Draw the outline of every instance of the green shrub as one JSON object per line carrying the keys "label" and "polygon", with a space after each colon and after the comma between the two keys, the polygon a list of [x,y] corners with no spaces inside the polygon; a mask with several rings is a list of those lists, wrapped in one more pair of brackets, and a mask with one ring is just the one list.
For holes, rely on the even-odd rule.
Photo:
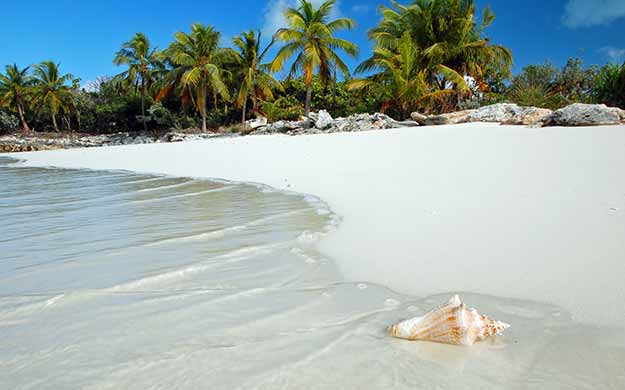
{"label": "green shrub", "polygon": [[568,104],[567,100],[557,93],[552,93],[543,87],[522,84],[518,84],[512,88],[508,96],[510,100],[518,105],[552,109],[553,110],[561,108]]}
{"label": "green shrub", "polygon": [[0,111],[0,133],[5,133],[12,132],[18,130],[20,126],[19,121],[17,117],[11,114],[7,113],[3,111]]}
{"label": "green shrub", "polygon": [[174,115],[166,108],[159,102],[154,104],[149,108],[148,113],[148,120],[154,123],[157,129],[162,129],[179,128],[179,126]]}
{"label": "green shrub", "polygon": [[180,114],[176,116],[176,119],[178,124],[181,129],[198,128],[199,126],[199,120],[195,117],[184,114]]}
{"label": "green shrub", "polygon": [[491,92],[486,92],[488,93],[484,93],[482,98],[480,101],[480,106],[486,106],[495,104],[500,103],[504,103],[509,102],[510,99],[505,94],[501,93]]}
{"label": "green shrub", "polygon": [[274,122],[280,120],[296,120],[304,114],[304,106],[293,96],[284,96],[272,102],[263,102],[262,106],[269,122]]}
{"label": "green shrub", "polygon": [[561,108],[569,104],[580,102],[585,103],[592,101],[592,92],[593,82],[597,71],[595,67],[584,68],[581,60],[570,58],[561,70],[549,63],[538,65],[530,65],[523,68],[520,74],[513,78],[507,94],[507,99],[522,106],[532,106],[553,109]]}
{"label": "green shrub", "polygon": [[625,109],[625,63],[620,66],[613,64],[606,65],[599,70],[595,79],[593,90],[593,98],[596,102],[605,104],[609,106],[615,106]]}

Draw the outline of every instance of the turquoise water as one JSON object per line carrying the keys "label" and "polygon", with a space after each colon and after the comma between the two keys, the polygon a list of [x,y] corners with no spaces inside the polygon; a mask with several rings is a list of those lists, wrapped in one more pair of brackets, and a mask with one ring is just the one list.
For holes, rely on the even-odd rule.
{"label": "turquoise water", "polygon": [[336,217],[317,199],[244,184],[144,175],[127,172],[103,172],[20,167],[8,158],[0,158],[0,389],[362,389],[587,388],[620,389],[625,386],[625,339],[620,328],[596,328],[574,324],[566,312],[551,305],[464,293],[463,297],[484,312],[513,325],[506,335],[470,348],[389,339],[385,327],[399,319],[418,315],[447,300],[448,294],[421,298],[404,296],[372,283],[346,283],[330,260],[316,250],[316,242],[335,227]]}

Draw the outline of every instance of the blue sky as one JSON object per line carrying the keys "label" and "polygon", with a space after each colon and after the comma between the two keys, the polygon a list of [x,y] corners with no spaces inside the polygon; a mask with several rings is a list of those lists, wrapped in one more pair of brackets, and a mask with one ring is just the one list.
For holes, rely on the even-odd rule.
{"label": "blue sky", "polygon": [[[12,1],[4,4],[0,32],[3,39],[0,48],[0,64],[17,63],[22,66],[48,59],[60,62],[63,70],[83,79],[83,84],[102,75],[111,75],[122,71],[111,63],[114,53],[120,45],[138,31],[146,33],[157,47],[165,48],[177,30],[187,30],[191,23],[198,22],[215,25],[223,34],[224,43],[243,30],[254,28],[270,32],[282,23],[280,10],[297,0],[253,0],[197,1],[111,0],[101,1],[79,0],[58,0],[54,1],[30,0],[26,11],[23,3]],[[489,3],[498,17],[487,34],[493,41],[510,47],[513,51],[516,71],[528,63],[543,63],[546,59],[561,66],[569,56],[580,56],[588,65],[625,60],[625,0],[526,0],[522,1],[494,0],[489,1],[477,0],[480,8]],[[361,1],[353,0],[339,0],[336,15],[352,17],[358,22],[358,29],[343,35],[357,42],[361,48],[361,60],[369,54],[371,46],[365,32],[380,19],[377,9],[380,4],[388,4],[388,0]]]}

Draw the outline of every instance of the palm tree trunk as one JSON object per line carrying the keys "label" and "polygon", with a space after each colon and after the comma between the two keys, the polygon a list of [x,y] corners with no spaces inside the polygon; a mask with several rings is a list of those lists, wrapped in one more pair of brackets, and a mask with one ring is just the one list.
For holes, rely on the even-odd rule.
{"label": "palm tree trunk", "polygon": [[338,66],[336,63],[334,69],[333,89],[333,102],[334,108],[336,108],[337,102],[337,74]]}
{"label": "palm tree trunk", "polygon": [[59,130],[56,119],[56,112],[55,114],[54,110],[51,110],[52,119],[53,125],[53,129],[54,127],[55,132],[59,132]]}
{"label": "palm tree trunk", "polygon": [[207,101],[207,95],[206,86],[202,86],[202,105],[201,109],[202,121],[202,131],[205,132],[207,131],[206,116],[207,104],[206,99]]}
{"label": "palm tree trunk", "polygon": [[142,119],[144,132],[147,132],[147,126],[145,112],[145,103],[146,87],[144,77],[142,77],[141,86],[141,99]]}
{"label": "palm tree trunk", "polygon": [[242,119],[241,123],[244,124],[245,124],[246,119],[247,101],[247,97],[244,101],[242,111]]}
{"label": "palm tree trunk", "polygon": [[62,118],[64,123],[67,128],[68,131],[72,132],[72,130],[70,122],[67,116],[63,115]]}
{"label": "palm tree trunk", "polygon": [[311,110],[312,92],[312,87],[311,82],[310,82],[306,84],[306,91],[305,110],[305,114],[307,117]]}
{"label": "palm tree trunk", "polygon": [[21,103],[18,103],[17,106],[18,110],[18,114],[22,125],[22,131],[26,133],[30,132],[30,129],[25,119],[24,112],[24,110]]}
{"label": "palm tree trunk", "polygon": [[258,112],[258,98],[255,93],[254,93],[252,97],[253,107],[253,112]]}

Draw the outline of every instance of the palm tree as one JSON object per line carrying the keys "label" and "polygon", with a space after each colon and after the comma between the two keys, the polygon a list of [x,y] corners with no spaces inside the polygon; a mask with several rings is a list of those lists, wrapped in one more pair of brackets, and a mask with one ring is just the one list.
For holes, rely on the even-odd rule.
{"label": "palm tree", "polygon": [[334,33],[341,30],[354,28],[355,22],[350,18],[341,18],[330,21],[328,19],[336,0],[327,0],[316,9],[308,0],[300,0],[299,8],[288,8],[284,14],[290,28],[280,28],[275,35],[277,39],[285,43],[276,56],[271,65],[271,71],[276,72],[282,69],[287,61],[295,55],[295,59],[290,68],[289,78],[302,71],[306,88],[305,113],[309,113],[311,108],[313,76],[316,70],[324,84],[331,80],[333,67],[338,68],[346,79],[350,74],[349,69],[336,51],[341,50],[350,56],[356,57],[358,52],[357,46],[349,41],[335,37]]}
{"label": "palm tree", "polygon": [[[369,38],[375,41],[376,49],[381,49],[396,53],[404,35],[408,34],[416,49],[415,63],[418,68],[427,70],[426,79],[430,84],[441,90],[449,89],[451,83],[460,100],[465,85],[458,82],[457,75],[468,76],[474,79],[478,89],[482,91],[489,90],[486,81],[487,75],[500,74],[505,78],[509,76],[512,59],[511,51],[503,46],[490,44],[489,39],[483,37],[483,31],[496,19],[489,7],[484,9],[480,25],[476,23],[475,16],[476,8],[473,0],[415,0],[411,5],[403,5],[393,2],[391,7],[381,7],[382,20],[379,25],[369,31]],[[375,55],[359,66],[358,71],[365,71],[375,67]]]}
{"label": "palm tree", "polygon": [[32,103],[33,107],[42,107],[46,105],[49,107],[53,125],[55,131],[59,131],[56,119],[56,116],[61,109],[66,112],[71,111],[73,104],[72,88],[65,83],[70,81],[74,82],[76,80],[73,75],[69,74],[61,75],[59,71],[59,65],[51,61],[45,61],[40,64],[34,66],[34,87]]}
{"label": "palm tree", "polygon": [[222,78],[223,71],[222,66],[225,60],[231,53],[227,50],[219,47],[220,35],[212,26],[205,26],[198,23],[192,25],[190,34],[182,32],[176,33],[174,41],[167,50],[167,55],[176,68],[171,73],[181,89],[182,94],[189,96],[202,116],[202,130],[206,132],[207,100],[210,89],[214,96],[221,95],[225,100],[230,98],[229,92]]}
{"label": "palm tree", "polygon": [[265,56],[274,43],[274,39],[265,48],[261,50],[261,35],[260,31],[256,36],[255,31],[251,30],[243,33],[238,37],[233,38],[233,43],[238,50],[237,59],[241,80],[236,100],[237,105],[242,108],[242,124],[246,119],[247,103],[250,98],[252,101],[254,110],[258,109],[258,102],[259,98],[266,100],[274,100],[272,89],[282,90],[282,85],[268,73],[269,66],[263,63]]}
{"label": "palm tree", "polygon": [[5,74],[0,74],[0,105],[17,111],[22,125],[23,132],[29,132],[30,130],[25,118],[25,110],[27,97],[33,84],[32,78],[28,74],[30,66],[19,70],[17,64],[7,65]]}
{"label": "palm tree", "polygon": [[115,77],[119,80],[123,80],[129,85],[133,85],[135,89],[140,88],[141,94],[141,101],[142,119],[144,131],[147,131],[147,127],[145,109],[145,100],[148,90],[154,81],[155,76],[162,70],[161,53],[156,49],[151,47],[149,39],[142,33],[136,33],[130,41],[124,43],[121,48],[116,54],[113,63],[118,66],[125,65],[129,68]]}
{"label": "palm tree", "polygon": [[430,84],[427,79],[432,72],[443,75],[449,80],[456,84],[461,92],[467,92],[469,87],[463,77],[453,70],[443,65],[438,64],[431,68],[420,67],[417,61],[419,57],[419,49],[410,37],[409,33],[405,32],[397,43],[397,48],[393,51],[381,47],[375,49],[372,58],[358,67],[356,71],[361,72],[379,71],[368,78],[351,80],[348,84],[349,90],[369,90],[376,89],[383,92],[381,112],[385,112],[390,107],[398,107],[403,120],[408,115],[410,110],[415,108],[420,104],[426,101],[439,100],[445,96],[455,92],[451,89],[437,89]]}

